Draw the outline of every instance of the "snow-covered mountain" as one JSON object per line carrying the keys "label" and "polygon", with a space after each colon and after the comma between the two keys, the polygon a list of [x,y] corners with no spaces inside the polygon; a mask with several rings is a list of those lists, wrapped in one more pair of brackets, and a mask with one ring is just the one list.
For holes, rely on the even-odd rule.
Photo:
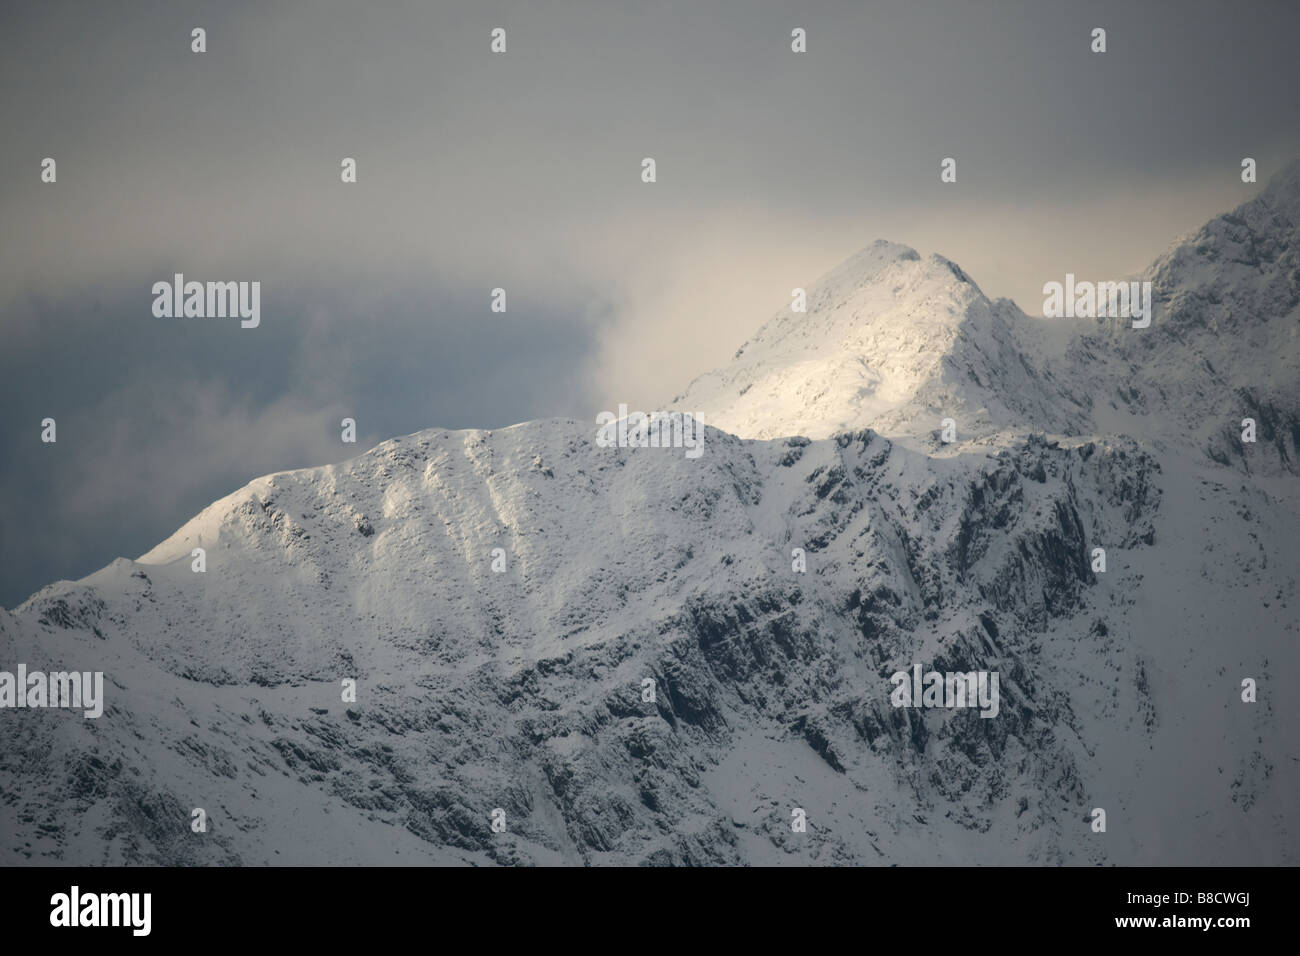
{"label": "snow-covered mountain", "polygon": [[1009,300],[989,300],[960,268],[937,254],[924,259],[911,248],[878,240],[808,288],[805,314],[786,306],[739,349],[730,365],[702,376],[671,403],[721,429],[752,439],[799,435],[820,439],[867,424],[885,435],[928,439],[951,416],[964,437],[1017,427],[1057,433],[1081,434],[1086,420],[1084,401],[1058,380],[1047,363],[1051,333],[1030,320]]}
{"label": "snow-covered mountain", "polygon": [[[1153,326],[1141,334],[1106,323],[1072,347],[1070,360],[1074,377],[1091,373],[1104,376],[1105,394],[1095,407],[1095,428],[1128,433],[1157,440],[1190,441],[1215,460],[1256,473],[1294,475],[1300,467],[1300,244],[1300,160],[1279,173],[1256,198],[1215,219],[1189,238],[1176,243],[1151,266],[1144,278],[1151,281],[1156,308]],[[1258,444],[1248,449],[1241,441],[1241,420],[1248,417],[1257,421]]]}
{"label": "snow-covered mountain", "polygon": [[[62,710],[0,710],[0,829],[4,863],[1039,863],[1250,864],[1300,861],[1295,811],[1300,782],[1300,666],[1294,613],[1300,536],[1295,462],[1298,167],[1292,167],[1257,198],[1170,251],[1151,268],[1160,307],[1151,329],[1032,321],[1006,300],[991,301],[951,262],[878,242],[809,288],[807,314],[779,313],[724,368],[699,379],[677,403],[711,425],[698,459],[673,448],[601,447],[594,421],[543,420],[491,432],[430,430],[390,441],[344,464],[268,476],[217,502],[137,561],[121,559],[82,581],[52,584],[0,619],[0,668],[103,670],[108,703],[99,720]],[[1000,674],[1000,711],[893,707],[890,674],[923,668]],[[1230,445],[1230,425],[1253,413],[1271,421],[1256,445]],[[936,438],[943,417],[957,421],[958,442]],[[208,832],[191,832],[191,810],[207,810]],[[1242,679],[1257,681],[1258,702],[1242,702]],[[356,703],[341,700],[341,681],[357,680]],[[191,571],[193,548],[206,549],[206,572]],[[1092,831],[1093,808],[1106,810],[1106,832]],[[806,812],[807,832],[791,829],[794,810]]]}
{"label": "snow-covered mountain", "polygon": [[[1127,320],[1033,320],[1008,299],[989,300],[960,268],[937,254],[924,259],[909,247],[878,240],[808,288],[806,314],[785,306],[738,350],[732,363],[698,378],[671,405],[742,437],[767,439],[795,435],[821,439],[865,424],[893,438],[932,447],[942,419],[952,418],[962,440],[1005,431],[1077,435],[1123,433],[1149,440],[1189,441],[1221,463],[1268,471],[1295,472],[1300,429],[1300,169],[1300,160],[1283,170],[1257,197],[1175,244],[1137,280],[1151,281],[1156,314],[1150,329],[1134,329]],[[1248,455],[1240,439],[1242,418],[1256,419],[1263,454]]]}

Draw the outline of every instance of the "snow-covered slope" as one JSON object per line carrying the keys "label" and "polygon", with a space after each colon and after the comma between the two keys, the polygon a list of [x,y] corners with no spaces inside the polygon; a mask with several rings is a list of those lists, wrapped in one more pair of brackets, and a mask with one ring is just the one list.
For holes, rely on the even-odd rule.
{"label": "snow-covered slope", "polygon": [[[954,419],[959,440],[1031,430],[1073,436],[1119,432],[1148,440],[1190,445],[1222,463],[1269,473],[1296,471],[1300,428],[1300,159],[1281,171],[1258,196],[1171,246],[1138,280],[1151,281],[1156,313],[1151,328],[1135,330],[1127,320],[1032,320],[1008,299],[989,300],[962,270],[937,254],[924,258],[908,247],[879,240],[808,288],[806,314],[785,307],[738,350],[732,363],[697,379],[671,404],[733,434],[756,439],[800,435],[817,438],[868,426],[892,438],[931,448],[942,418]],[[1256,420],[1260,448],[1246,450],[1240,438],[1244,417]]]}
{"label": "snow-covered slope", "polygon": [[[1085,336],[1071,352],[1072,375],[1092,374],[1098,383],[1097,426],[1194,445],[1217,461],[1258,473],[1293,474],[1300,468],[1300,244],[1300,160],[1280,172],[1256,198],[1213,220],[1192,236],[1176,243],[1151,266],[1144,278],[1152,282],[1156,312],[1151,329],[1131,330],[1105,323]],[[1240,441],[1244,417],[1256,420],[1258,443],[1249,448]]]}
{"label": "snow-covered slope", "polygon": [[[1300,668],[1295,619],[1300,517],[1287,442],[1217,456],[1205,440],[1249,379],[1277,409],[1290,400],[1295,177],[1162,258],[1152,270],[1166,310],[1148,331],[1081,326],[1061,348],[1007,302],[990,302],[955,265],[877,243],[810,289],[808,315],[778,315],[728,367],[698,381],[679,404],[714,425],[697,460],[677,449],[599,447],[595,422],[539,421],[491,432],[430,430],[390,441],[344,464],[267,476],[218,501],[138,561],[121,559],[81,582],[57,582],[0,618],[0,668],[104,670],[108,706],[98,721],[64,710],[0,710],[0,862],[117,863],[1297,863],[1300,851],[1294,815],[1300,784]],[[889,675],[917,663],[933,669],[1000,673],[1000,712],[892,707]],[[939,447],[931,436],[944,416],[958,420],[959,442]],[[190,831],[194,807],[208,811],[208,833]],[[1258,682],[1258,703],[1241,701],[1242,679]],[[1106,809],[1107,832],[1091,831],[1092,809]],[[193,548],[206,549],[207,571],[191,571]],[[1249,330],[1225,343],[1214,322]],[[342,681],[357,680],[356,703],[341,700]],[[794,809],[807,812],[807,833],[791,830]]]}
{"label": "snow-covered slope", "polygon": [[745,437],[770,438],[794,435],[821,438],[866,425],[892,437],[927,438],[945,418],[953,418],[962,437],[1018,427],[1061,433],[1079,433],[1087,406],[1056,381],[1028,318],[1009,300],[990,301],[959,267],[936,254],[924,259],[910,248],[880,240],[847,261],[807,289],[807,313],[795,313],[788,305],[743,345],[730,365],[700,377],[671,404],[717,427]]}

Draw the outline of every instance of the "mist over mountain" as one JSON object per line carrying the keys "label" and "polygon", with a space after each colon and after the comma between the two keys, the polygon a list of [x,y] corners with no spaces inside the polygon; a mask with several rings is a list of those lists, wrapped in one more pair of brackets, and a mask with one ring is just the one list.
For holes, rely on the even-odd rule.
{"label": "mist over mountain", "polygon": [[[990,300],[955,263],[880,240],[808,287],[806,314],[783,308],[721,368],[698,379],[671,405],[706,422],[705,453],[692,460],[679,448],[601,447],[594,421],[544,420],[487,432],[431,429],[392,440],[343,464],[269,475],[219,500],[138,560],[121,559],[79,582],[55,582],[0,618],[0,667],[105,672],[104,717],[52,709],[5,710],[0,758],[0,829],[5,863],[496,863],[509,864],[1016,863],[1295,864],[1300,666],[1294,613],[1300,536],[1297,490],[1300,165],[1292,164],[1261,195],[1174,245],[1147,270],[1157,308],[1149,329],[1113,320],[1033,320],[1007,299]],[[891,675],[913,669],[999,674],[999,711],[893,705]],[[1258,442],[1242,442],[1242,419],[1256,420]],[[191,831],[193,808],[207,811],[207,832]],[[1244,678],[1258,683],[1258,702],[1242,702]],[[205,549],[206,571],[192,571],[193,549]]]}

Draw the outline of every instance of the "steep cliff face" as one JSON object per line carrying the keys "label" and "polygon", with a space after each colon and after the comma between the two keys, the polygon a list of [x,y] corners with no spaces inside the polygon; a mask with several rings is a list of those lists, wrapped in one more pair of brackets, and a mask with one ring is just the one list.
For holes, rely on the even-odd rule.
{"label": "steep cliff face", "polygon": [[[594,423],[551,420],[491,432],[431,430],[392,440],[344,464],[268,476],[215,503],[146,555],[43,590],[0,620],[0,666],[105,672],[105,716],[26,708],[0,711],[0,856],[5,862],[174,863],[1295,863],[1300,668],[1294,611],[1300,535],[1287,419],[1294,391],[1294,217],[1272,189],[1153,266],[1163,312],[1150,330],[1082,326],[1068,350],[1051,355],[1010,303],[990,302],[955,265],[884,243],[871,247],[811,289],[807,316],[780,316],[678,402],[712,424],[698,459],[673,448],[600,447]],[[895,706],[892,674],[922,669],[999,675],[998,709]],[[1259,444],[1227,453],[1213,438],[1248,386],[1259,410],[1277,409]],[[939,441],[940,418],[957,419],[958,441]],[[1241,702],[1242,679],[1258,683],[1258,703]],[[192,809],[207,811],[208,832],[190,830]],[[1094,808],[1107,810],[1107,832],[1090,829]],[[206,571],[192,571],[192,549],[205,549]]]}

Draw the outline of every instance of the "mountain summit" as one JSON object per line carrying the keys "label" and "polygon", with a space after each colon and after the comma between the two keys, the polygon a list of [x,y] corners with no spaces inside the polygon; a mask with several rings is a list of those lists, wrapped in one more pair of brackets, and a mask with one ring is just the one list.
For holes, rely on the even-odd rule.
{"label": "mountain summit", "polygon": [[925,438],[951,416],[963,436],[1019,426],[1060,433],[1077,432],[1084,423],[1084,410],[1072,395],[1055,383],[1025,316],[1008,300],[990,300],[960,267],[937,254],[923,258],[910,247],[877,240],[808,288],[806,314],[783,309],[739,349],[730,365],[696,379],[672,407],[695,411],[708,423],[743,437],[768,438],[796,435],[819,438],[867,426],[892,437]]}
{"label": "mountain summit", "polygon": [[[952,419],[959,441],[998,433],[1117,434],[1188,446],[1220,463],[1271,473],[1300,470],[1300,167],[1299,159],[1278,174],[1258,195],[1171,246],[1138,278],[1151,283],[1155,314],[1150,328],[1132,328],[1128,320],[1032,319],[1007,299],[990,300],[961,268],[939,255],[923,257],[909,247],[878,240],[808,287],[806,314],[784,308],[739,349],[730,363],[695,380],[671,407],[697,412],[705,422],[742,437],[765,439],[796,435],[819,439],[863,428],[933,451],[942,420]],[[1240,439],[1244,418],[1255,422],[1261,448],[1250,455]]]}

